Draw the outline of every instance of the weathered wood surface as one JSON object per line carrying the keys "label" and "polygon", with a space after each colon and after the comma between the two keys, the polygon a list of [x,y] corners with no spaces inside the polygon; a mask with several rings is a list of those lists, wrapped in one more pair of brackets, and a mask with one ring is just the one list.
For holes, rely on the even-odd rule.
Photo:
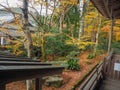
{"label": "weathered wood surface", "polygon": [[93,69],[93,70],[87,77],[79,86],[78,90],[91,90],[95,89],[96,86],[99,82],[104,76],[102,75],[107,75],[107,72],[108,74],[110,70],[109,69],[111,68],[110,63],[113,57],[113,49],[106,58],[104,58],[103,62],[102,62]]}
{"label": "weathered wood surface", "polygon": [[120,0],[90,0],[98,10],[101,14],[107,18],[111,19],[115,18],[113,19],[119,19],[120,17]]}
{"label": "weathered wood surface", "polygon": [[[108,77],[114,79],[120,80],[120,67],[119,68],[120,65],[120,55],[115,55],[117,54],[113,55],[113,57],[106,65],[106,72],[105,73],[106,77]],[[116,62],[119,66],[118,65],[118,70],[115,70],[115,64]]]}
{"label": "weathered wood surface", "polygon": [[[36,87],[37,85],[36,90],[42,90],[42,82],[41,78],[44,76],[48,76],[52,75],[61,74],[64,68],[65,67],[57,66],[52,66],[51,64],[43,63],[36,61],[32,61],[32,59],[28,60],[25,59],[27,58],[23,59],[25,58],[20,58],[16,56],[15,57],[17,58],[14,58],[14,56],[11,56],[9,59],[8,57],[6,58],[7,55],[12,55],[8,53],[6,54],[5,52],[4,54],[1,58],[0,56],[0,90],[5,90],[5,84],[16,81],[23,80],[31,79],[35,78],[37,83],[36,85]],[[1,55],[1,51],[0,53]]]}

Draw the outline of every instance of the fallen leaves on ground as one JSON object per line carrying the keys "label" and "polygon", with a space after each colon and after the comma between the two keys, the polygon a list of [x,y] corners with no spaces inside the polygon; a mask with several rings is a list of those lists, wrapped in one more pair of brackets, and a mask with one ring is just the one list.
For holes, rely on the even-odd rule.
{"label": "fallen leaves on ground", "polygon": [[[81,70],[79,71],[75,71],[65,70],[60,76],[64,78],[64,83],[63,81],[64,85],[63,83],[62,87],[58,88],[50,87],[46,87],[48,86],[43,85],[43,90],[69,90],[73,87],[71,86],[74,86],[77,82],[78,81],[88,72],[99,62],[103,59],[104,55],[96,56],[96,58],[92,59],[87,59],[87,57],[89,53],[87,51],[85,54],[84,52],[81,56],[80,54],[80,60]],[[8,84],[6,90],[26,90],[25,81],[18,81],[20,82],[15,82]],[[89,64],[87,63],[90,62]]]}

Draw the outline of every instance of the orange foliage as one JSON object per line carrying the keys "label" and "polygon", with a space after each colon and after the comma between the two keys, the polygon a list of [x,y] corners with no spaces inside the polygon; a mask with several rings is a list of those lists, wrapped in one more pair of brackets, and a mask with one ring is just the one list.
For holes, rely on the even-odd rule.
{"label": "orange foliage", "polygon": [[105,26],[101,29],[103,33],[104,32],[108,32],[108,34],[110,30],[110,26],[108,25]]}
{"label": "orange foliage", "polygon": [[120,32],[117,32],[116,35],[116,41],[120,41]]}

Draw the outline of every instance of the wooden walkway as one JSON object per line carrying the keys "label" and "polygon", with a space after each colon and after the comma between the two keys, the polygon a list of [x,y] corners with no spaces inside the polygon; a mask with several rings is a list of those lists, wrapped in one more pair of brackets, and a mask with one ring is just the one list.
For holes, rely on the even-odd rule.
{"label": "wooden walkway", "polygon": [[103,80],[102,81],[100,84],[101,85],[94,90],[120,90],[120,80],[115,80],[110,78],[106,78]]}
{"label": "wooden walkway", "polygon": [[120,90],[120,55],[118,54],[114,54],[114,53],[112,50],[109,55],[105,58],[104,58],[103,62],[102,62],[93,69],[93,70],[84,81],[80,84],[78,89],[76,90]]}
{"label": "wooden walkway", "polygon": [[101,82],[99,88],[99,90],[120,90],[120,55],[116,54],[113,54],[113,56],[110,61],[109,59],[109,63],[105,66],[107,66],[107,72],[105,73],[105,77],[104,78]]}

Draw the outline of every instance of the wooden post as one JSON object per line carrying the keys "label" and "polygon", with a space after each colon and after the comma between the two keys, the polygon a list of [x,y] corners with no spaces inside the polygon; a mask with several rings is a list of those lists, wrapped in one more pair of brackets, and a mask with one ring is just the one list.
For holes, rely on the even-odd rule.
{"label": "wooden post", "polygon": [[5,90],[5,84],[0,84],[0,90]]}
{"label": "wooden post", "polygon": [[42,90],[42,77],[38,78],[36,78],[36,85],[35,90]]}

